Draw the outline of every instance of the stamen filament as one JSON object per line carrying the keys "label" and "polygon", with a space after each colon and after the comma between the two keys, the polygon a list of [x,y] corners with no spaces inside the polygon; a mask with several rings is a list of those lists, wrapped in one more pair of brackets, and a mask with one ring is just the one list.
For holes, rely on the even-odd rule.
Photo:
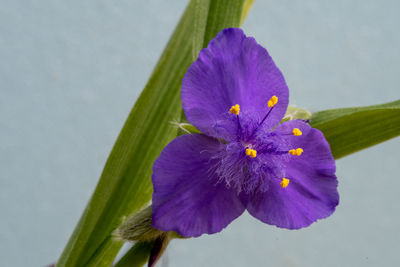
{"label": "stamen filament", "polygon": [[273,106],[267,113],[262,120],[259,125],[260,127],[269,115],[273,109]]}
{"label": "stamen filament", "polygon": [[240,122],[239,116],[237,116],[238,133],[237,140],[239,141],[241,137],[242,133],[242,130]]}
{"label": "stamen filament", "polygon": [[257,127],[253,132],[250,137],[250,139],[254,137],[255,133],[257,132],[259,128],[263,123],[269,115],[273,109],[273,107],[270,109],[269,110],[262,120]]}
{"label": "stamen filament", "polygon": [[273,107],[277,104],[278,100],[278,97],[274,95],[274,96],[271,97],[267,104],[269,109],[267,113],[261,121],[257,127],[253,132],[250,137],[250,139],[253,138],[256,133],[261,125],[262,125],[269,115],[273,109]]}

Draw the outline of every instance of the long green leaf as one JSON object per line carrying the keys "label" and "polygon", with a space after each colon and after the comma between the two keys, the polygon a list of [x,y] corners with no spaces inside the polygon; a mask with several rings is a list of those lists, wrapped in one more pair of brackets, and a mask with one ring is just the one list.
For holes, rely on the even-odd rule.
{"label": "long green leaf", "polygon": [[[201,48],[206,47],[211,39],[215,37],[218,32],[225,28],[234,27],[239,27],[247,15],[252,4],[253,4],[254,0],[220,0],[216,1],[198,0],[196,2],[198,8],[195,12],[195,20],[194,24],[196,28],[200,25],[206,26],[202,36],[198,30],[193,37],[193,43],[198,43],[203,40],[203,43],[200,47],[193,45],[192,50],[193,60],[195,60]],[[129,262],[128,259],[132,259],[132,266],[137,266],[135,265],[136,250],[133,248],[127,252],[121,261],[124,260],[123,265],[119,261],[116,266],[128,266]],[[206,24],[203,16],[206,14],[208,15],[206,22]],[[207,6],[208,10],[203,9]],[[184,115],[182,112],[182,116],[184,119]],[[198,6],[202,3],[201,7]],[[175,125],[176,129],[179,128]]]}
{"label": "long green leaf", "polygon": [[192,60],[194,61],[197,59],[199,52],[203,47],[205,31],[206,31],[207,19],[209,10],[210,2],[212,0],[195,0],[194,19],[193,25],[192,50]]}
{"label": "long green leaf", "polygon": [[311,120],[311,125],[316,128],[320,129],[324,134],[330,145],[334,157],[337,159],[395,137],[400,135],[400,99],[386,104],[362,107],[335,109],[318,112],[313,114]]}
{"label": "long green leaf", "polygon": [[206,47],[211,39],[213,39],[217,34],[217,33],[226,28],[233,27],[240,27],[240,20],[242,15],[242,11],[245,0],[214,0],[210,2],[210,3],[205,34],[204,39],[203,47]]}
{"label": "long green leaf", "polygon": [[150,175],[153,162],[159,154],[164,146],[176,136],[176,128],[171,126],[169,122],[179,120],[181,112],[180,87],[183,76],[192,61],[192,42],[187,42],[193,38],[193,20],[196,0],[192,0],[188,6],[175,31],[163,53],[150,79],[129,115],[108,159],[99,182],[92,197],[56,266],[110,266],[122,243],[111,238],[112,231],[119,226],[125,216],[130,216],[150,201],[152,190]]}

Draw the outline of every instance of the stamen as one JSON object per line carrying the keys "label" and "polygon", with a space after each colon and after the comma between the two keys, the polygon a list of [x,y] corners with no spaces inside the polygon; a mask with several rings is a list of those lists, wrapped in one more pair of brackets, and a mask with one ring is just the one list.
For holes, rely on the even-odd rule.
{"label": "stamen", "polygon": [[237,123],[238,131],[237,140],[239,141],[241,137],[242,133],[242,130],[240,121],[239,116],[235,116],[237,117]]}
{"label": "stamen", "polygon": [[257,151],[253,149],[247,148],[245,151],[245,153],[246,155],[251,157],[254,158],[256,157],[257,153]]}
{"label": "stamen", "polygon": [[294,155],[300,156],[303,152],[303,149],[301,148],[296,148],[298,149],[293,149],[288,151],[289,154]]}
{"label": "stamen", "polygon": [[268,101],[268,107],[270,108],[267,113],[264,117],[259,124],[256,129],[255,128],[249,139],[253,138],[256,133],[261,125],[263,124],[265,120],[266,120],[273,109],[273,107],[277,104],[278,100],[278,97],[274,95],[274,96],[270,97],[272,98]]}
{"label": "stamen", "polygon": [[296,136],[301,136],[302,134],[301,130],[297,128],[294,128],[293,131],[293,135]]}
{"label": "stamen", "polygon": [[268,102],[268,108],[270,108],[276,105],[278,101],[278,97],[274,95],[275,96],[272,96]]}
{"label": "stamen", "polygon": [[237,115],[239,115],[240,110],[240,106],[237,104],[233,106],[232,106],[229,111],[230,111],[230,113]]}
{"label": "stamen", "polygon": [[290,180],[286,178],[282,178],[282,182],[281,180],[280,185],[282,188],[286,188],[288,185],[290,181]]}

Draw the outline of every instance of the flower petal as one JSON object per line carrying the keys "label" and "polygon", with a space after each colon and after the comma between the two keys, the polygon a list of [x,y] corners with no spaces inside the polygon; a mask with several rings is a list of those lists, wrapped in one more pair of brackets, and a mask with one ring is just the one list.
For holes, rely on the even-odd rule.
{"label": "flower petal", "polygon": [[[219,33],[209,44],[207,48],[201,50],[199,57],[189,68],[183,80],[182,87],[182,96],[183,106],[187,119],[202,132],[215,137],[222,137],[216,125],[226,125],[220,121],[226,121],[227,116],[237,116],[229,113],[231,106],[240,104],[240,112],[251,113],[255,120],[261,121],[268,111],[267,101],[274,95],[278,97],[278,102],[274,107],[268,119],[264,122],[263,127],[269,129],[279,123],[287,109],[289,92],[283,76],[264,47],[258,44],[254,38],[246,37],[241,29],[233,28],[228,28]],[[231,120],[233,124],[237,120]]]}
{"label": "flower petal", "polygon": [[[286,177],[290,182],[286,188],[281,188],[279,180],[272,180],[268,191],[264,193],[260,192],[255,193],[250,200],[247,208],[250,214],[266,223],[278,226],[283,228],[294,229],[305,227],[319,219],[325,218],[332,214],[339,201],[339,197],[337,189],[338,182],[335,173],[335,162],[330,150],[329,145],[320,131],[312,128],[307,124],[301,121],[290,121],[282,124],[277,127],[274,132],[281,134],[291,147],[304,149],[301,156],[291,155],[286,167]],[[293,133],[294,128],[298,128],[303,134],[297,137]]]}
{"label": "flower petal", "polygon": [[234,190],[226,187],[224,183],[220,182],[213,169],[216,160],[211,157],[224,146],[219,141],[201,134],[192,134],[178,137],[165,148],[153,166],[153,174],[152,178],[154,190],[153,197],[153,226],[159,230],[168,231],[175,231],[183,236],[199,236],[205,233],[210,234],[218,232],[224,228],[232,221],[244,212],[245,208]]}

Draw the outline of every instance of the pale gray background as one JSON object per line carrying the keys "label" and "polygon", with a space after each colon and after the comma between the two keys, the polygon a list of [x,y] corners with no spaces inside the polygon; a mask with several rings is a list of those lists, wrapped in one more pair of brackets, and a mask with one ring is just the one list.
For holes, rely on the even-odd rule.
{"label": "pale gray background", "polygon": [[[108,1],[103,0],[81,1],[52,0],[32,1],[2,0],[0,4],[0,252],[0,266],[42,266],[54,261],[58,258],[90,196],[113,144],[132,106],[146,82],[161,52],[186,5],[186,1],[134,1],[130,0]],[[284,74],[291,90],[291,103],[314,110],[381,103],[399,98],[400,64],[399,1],[385,1],[257,0],[243,29],[267,48]],[[334,215],[301,231],[282,230],[259,222],[247,215],[242,216],[220,234],[172,243],[162,264],[171,266],[394,266],[399,262],[400,240],[399,227],[400,215],[399,138],[345,158],[337,162],[341,203]]]}

